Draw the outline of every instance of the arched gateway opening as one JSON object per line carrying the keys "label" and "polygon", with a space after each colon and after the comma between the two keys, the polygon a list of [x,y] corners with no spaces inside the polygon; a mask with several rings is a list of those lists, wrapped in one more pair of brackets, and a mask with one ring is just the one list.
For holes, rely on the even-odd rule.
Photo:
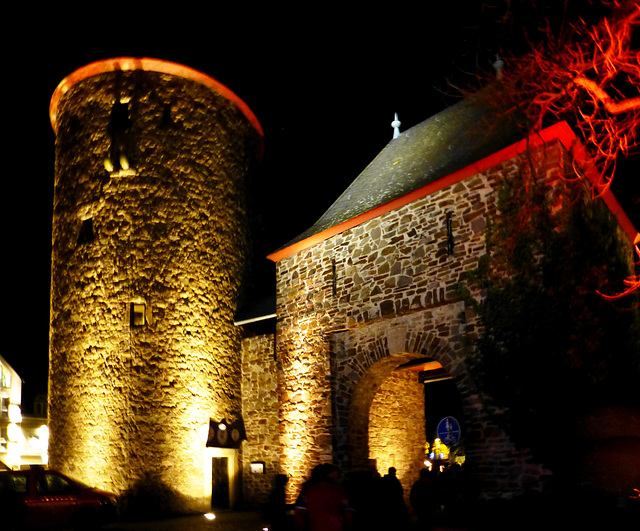
{"label": "arched gateway opening", "polygon": [[[440,420],[454,415],[461,416],[459,395],[450,375],[438,361],[415,354],[404,353],[389,356],[373,364],[359,380],[354,388],[349,415],[348,453],[352,469],[374,469],[381,475],[386,474],[390,467],[395,467],[406,496],[434,447]],[[435,466],[446,466],[450,462],[447,455],[436,454],[431,463]]]}

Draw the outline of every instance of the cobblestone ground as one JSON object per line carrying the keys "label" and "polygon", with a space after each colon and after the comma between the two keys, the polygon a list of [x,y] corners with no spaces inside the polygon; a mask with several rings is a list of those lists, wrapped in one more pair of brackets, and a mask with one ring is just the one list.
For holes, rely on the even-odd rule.
{"label": "cobblestone ground", "polygon": [[208,520],[202,515],[195,515],[163,519],[155,521],[133,522],[124,522],[114,523],[104,527],[104,531],[261,531],[264,527],[263,521],[259,514],[252,512],[238,512],[225,511],[216,513],[215,520]]}

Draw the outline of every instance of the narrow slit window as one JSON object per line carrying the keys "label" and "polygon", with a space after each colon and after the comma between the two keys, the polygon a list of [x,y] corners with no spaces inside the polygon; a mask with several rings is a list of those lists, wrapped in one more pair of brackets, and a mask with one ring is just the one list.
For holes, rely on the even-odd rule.
{"label": "narrow slit window", "polygon": [[173,123],[172,116],[172,112],[171,104],[169,103],[165,103],[161,122],[161,128],[166,128],[170,127]]}
{"label": "narrow slit window", "polygon": [[132,155],[131,122],[130,113],[128,104],[119,101],[113,104],[110,122],[108,130],[111,141],[111,147],[109,161],[110,166],[115,170],[128,170],[131,166]]}
{"label": "narrow slit window", "polygon": [[448,255],[450,256],[454,254],[454,245],[455,245],[452,226],[452,214],[447,212],[446,219],[447,245]]}
{"label": "narrow slit window", "polygon": [[337,270],[336,263],[335,259],[332,259],[332,293],[333,297],[337,297]]}
{"label": "narrow slit window", "polygon": [[132,327],[140,327],[145,326],[146,322],[146,305],[143,303],[131,303],[130,308],[130,323]]}
{"label": "narrow slit window", "polygon": [[77,241],[79,245],[86,244],[93,242],[95,238],[93,223],[93,218],[89,218],[82,221],[79,232]]}

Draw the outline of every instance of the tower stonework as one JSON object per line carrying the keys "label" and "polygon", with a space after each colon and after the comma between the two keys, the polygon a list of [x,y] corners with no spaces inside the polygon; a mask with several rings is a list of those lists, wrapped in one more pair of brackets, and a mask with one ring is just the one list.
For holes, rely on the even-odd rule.
{"label": "tower stonework", "polygon": [[95,486],[138,499],[159,498],[174,509],[200,509],[208,506],[211,493],[211,458],[207,456],[203,429],[211,419],[235,419],[240,413],[240,335],[233,321],[248,250],[245,179],[257,161],[263,140],[260,125],[248,107],[220,83],[188,67],[151,59],[120,58],[92,63],[65,78],[53,96],[50,113],[56,136],[55,182],[53,220],[49,389],[50,465]]}

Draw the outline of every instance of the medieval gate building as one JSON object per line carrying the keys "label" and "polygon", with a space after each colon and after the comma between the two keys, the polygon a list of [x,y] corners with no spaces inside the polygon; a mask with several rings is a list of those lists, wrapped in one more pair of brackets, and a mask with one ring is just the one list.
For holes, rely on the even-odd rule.
{"label": "medieval gate building", "polygon": [[[547,179],[556,179],[575,137],[566,124],[559,124],[526,141],[507,123],[487,127],[487,110],[466,100],[395,137],[312,227],[269,257],[276,263],[276,307],[260,317],[276,318],[276,334],[254,334],[234,320],[245,257],[244,175],[252,168],[261,139],[261,128],[250,110],[225,87],[193,70],[161,61],[123,58],[89,65],[63,81],[52,101],[52,122],[57,132],[50,359],[51,464],[94,485],[122,493],[161,492],[180,509],[205,508],[212,498],[212,459],[227,459],[231,477],[237,470],[246,505],[257,506],[264,501],[276,473],[288,474],[290,500],[316,464],[333,461],[344,470],[396,467],[406,492],[423,464],[426,438],[423,381],[444,373],[455,384],[463,413],[460,419],[469,469],[486,496],[538,488],[547,472],[524,450],[518,449],[496,423],[495,411],[484,399],[468,366],[481,323],[455,289],[484,253],[484,229],[496,206],[496,183],[530,159]],[[239,450],[205,447],[208,421],[243,417],[247,438]],[[629,235],[634,230],[609,194],[606,198]],[[231,481],[238,498],[240,482]]]}
{"label": "medieval gate building", "polygon": [[[277,264],[277,329],[275,350],[279,365],[281,471],[291,476],[291,496],[316,463],[333,460],[345,470],[373,468],[382,475],[394,465],[407,494],[425,460],[424,399],[418,383],[417,374],[405,369],[415,359],[419,367],[447,372],[458,390],[463,413],[461,421],[468,468],[481,495],[488,497],[539,489],[550,472],[534,462],[529,451],[517,448],[497,423],[500,414],[482,394],[469,367],[474,354],[473,341],[481,331],[477,317],[455,288],[485,253],[485,227],[496,209],[498,184],[505,177],[532,163],[541,179],[561,185],[575,137],[565,122],[550,128],[534,138],[522,140],[512,125],[489,120],[486,109],[465,100],[395,137],[343,193],[314,226],[270,256]],[[382,442],[373,435],[377,412],[376,395],[385,392],[384,385],[396,385],[387,400],[383,423],[388,427]],[[635,230],[610,194],[605,198],[632,240]],[[429,369],[421,377],[429,381]]]}

